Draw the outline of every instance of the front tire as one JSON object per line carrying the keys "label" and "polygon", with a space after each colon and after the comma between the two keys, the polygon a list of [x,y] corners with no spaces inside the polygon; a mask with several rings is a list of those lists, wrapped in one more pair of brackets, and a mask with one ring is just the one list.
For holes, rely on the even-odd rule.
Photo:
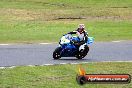
{"label": "front tire", "polygon": [[86,45],[84,50],[80,50],[77,55],[76,57],[77,59],[81,59],[85,57],[89,51],[89,47],[87,46]]}
{"label": "front tire", "polygon": [[56,60],[61,58],[60,53],[62,49],[61,47],[57,47],[53,53],[53,58]]}
{"label": "front tire", "polygon": [[82,59],[83,58],[81,54],[79,54],[81,53],[77,54],[76,58],[78,59]]}
{"label": "front tire", "polygon": [[86,56],[89,51],[89,48],[86,44],[84,51],[83,52],[85,56],[84,57]]}

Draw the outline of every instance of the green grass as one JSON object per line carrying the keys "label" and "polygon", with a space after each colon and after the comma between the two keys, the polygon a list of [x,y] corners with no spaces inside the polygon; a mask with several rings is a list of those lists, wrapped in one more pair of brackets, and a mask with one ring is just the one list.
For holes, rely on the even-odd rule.
{"label": "green grass", "polygon": [[[76,22],[72,21],[70,23],[65,21],[65,23],[62,21],[55,22],[51,21],[47,22],[49,23],[45,22],[21,22],[19,23],[15,22],[9,23],[11,22],[5,22],[7,23],[5,27],[5,23],[0,23],[0,34],[1,32],[0,38],[0,42],[52,42],[50,41],[55,42],[59,41],[60,37],[64,34],[70,31],[74,30],[79,22],[77,20]],[[106,21],[98,22],[88,22],[84,21],[83,23],[85,23],[87,28],[88,28],[87,31],[89,32],[89,36],[93,36],[95,39],[95,41],[104,41],[121,40],[127,40],[132,39],[132,23],[128,22],[123,22],[125,21],[119,22],[104,22]]]}
{"label": "green grass", "polygon": [[[59,38],[64,34],[70,31],[72,31],[76,29],[78,24],[83,22],[86,26],[90,36],[91,36],[95,37],[95,41],[102,41],[123,40],[132,40],[132,28],[131,30],[132,24],[132,1],[130,0],[77,0],[72,0],[68,1],[64,0],[0,0],[0,41],[1,43],[6,42],[12,42],[10,43],[17,42],[58,42]],[[86,19],[58,19],[61,18],[78,18],[82,17]]]}
{"label": "green grass", "polygon": [[[132,83],[128,84],[88,84],[81,86],[77,84],[76,80],[76,76],[78,73],[78,69],[79,65],[71,65],[67,64],[69,65],[64,65],[46,66],[41,66],[31,67],[23,66],[17,67],[10,69],[8,68],[4,69],[0,69],[0,88],[89,88],[87,87],[92,88],[130,88],[132,87]],[[128,74],[132,75],[132,63],[130,62],[110,62],[112,63],[104,62],[106,63],[100,62],[102,63],[94,63],[82,64],[82,67],[86,70],[87,74],[124,74]]]}

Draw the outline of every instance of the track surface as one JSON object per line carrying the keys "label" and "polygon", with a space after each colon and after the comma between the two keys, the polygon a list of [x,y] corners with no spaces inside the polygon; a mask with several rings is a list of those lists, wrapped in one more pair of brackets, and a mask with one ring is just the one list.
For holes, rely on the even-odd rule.
{"label": "track surface", "polygon": [[93,62],[110,61],[132,61],[132,41],[122,41],[120,42],[96,42],[92,45],[90,45],[90,50],[88,54],[85,58],[81,60],[77,60],[77,59],[73,57],[65,58],[64,57],[59,60],[53,60],[52,55],[52,53],[54,50],[58,45],[56,44],[43,44],[45,45],[39,44],[23,44],[5,45],[0,45],[0,67],[5,66],[12,66],[29,65],[36,65],[53,64],[68,63],[72,63],[89,62]]}

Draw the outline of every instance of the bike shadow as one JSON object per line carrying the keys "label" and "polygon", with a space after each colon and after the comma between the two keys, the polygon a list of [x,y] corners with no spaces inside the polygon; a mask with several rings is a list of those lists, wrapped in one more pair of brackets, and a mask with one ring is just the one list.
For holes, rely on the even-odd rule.
{"label": "bike shadow", "polygon": [[83,59],[70,58],[62,58],[57,60],[62,61],[70,61],[68,60],[73,61],[92,61],[92,59],[83,58]]}

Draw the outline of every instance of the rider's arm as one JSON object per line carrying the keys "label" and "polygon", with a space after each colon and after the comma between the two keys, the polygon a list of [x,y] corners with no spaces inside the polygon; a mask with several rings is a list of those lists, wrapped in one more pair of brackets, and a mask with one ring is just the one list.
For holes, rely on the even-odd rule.
{"label": "rider's arm", "polygon": [[72,32],[67,33],[69,34],[76,34],[78,32],[76,31],[72,31]]}
{"label": "rider's arm", "polygon": [[84,35],[84,40],[86,44],[88,40],[88,34],[85,30]]}

